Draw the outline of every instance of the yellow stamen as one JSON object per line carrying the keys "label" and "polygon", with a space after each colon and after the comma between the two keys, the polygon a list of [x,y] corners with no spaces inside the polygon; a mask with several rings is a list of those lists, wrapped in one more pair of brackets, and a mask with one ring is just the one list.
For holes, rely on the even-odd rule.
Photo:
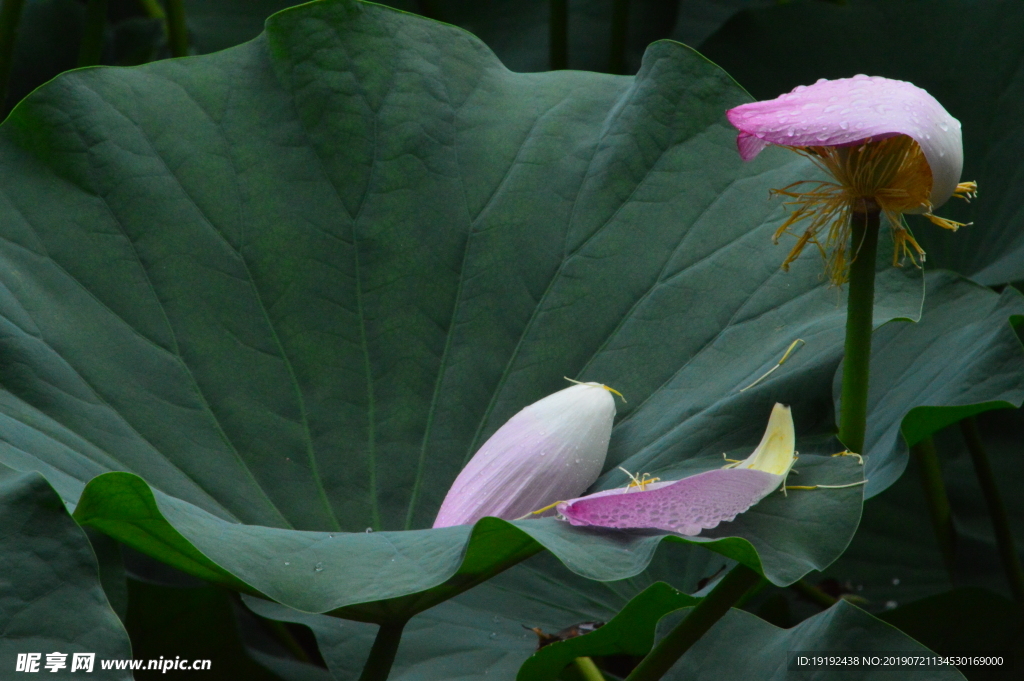
{"label": "yellow stamen", "polygon": [[840,489],[853,487],[866,484],[867,480],[863,480],[857,482],[840,485],[825,485],[823,484],[807,486],[784,486],[783,490],[804,490],[827,489]]}
{"label": "yellow stamen", "polygon": [[757,385],[767,378],[783,364],[797,348],[799,344],[807,344],[803,339],[795,339],[789,346],[780,360],[770,369],[760,377],[746,387],[742,388],[739,392],[743,392]]}
{"label": "yellow stamen", "polygon": [[833,457],[840,457],[851,456],[855,457],[860,465],[864,465],[863,457],[859,454],[852,452],[848,450],[844,450],[844,451],[830,455]]}
{"label": "yellow stamen", "polygon": [[632,479],[630,483],[626,485],[626,490],[635,487],[639,487],[640,491],[645,491],[645,485],[661,480],[657,477],[650,477],[650,473],[643,473],[641,477],[636,476],[620,466],[621,467],[617,467]]}
{"label": "yellow stamen", "polygon": [[565,501],[561,500],[553,503],[544,507],[528,513],[516,519],[517,520],[521,520],[529,518],[531,515],[535,515],[543,513],[554,508]]}
{"label": "yellow stamen", "polygon": [[627,402],[623,395],[618,391],[606,385],[593,382],[582,382],[566,377],[562,377],[566,380],[572,383],[580,385],[589,385],[602,388],[618,396],[622,399],[623,403],[627,403]]}
{"label": "yellow stamen", "polygon": [[[870,139],[855,146],[825,146],[787,147],[811,160],[836,181],[801,181],[771,192],[794,199],[785,203],[795,209],[774,234],[775,243],[783,234],[793,234],[790,228],[797,223],[810,221],[782,265],[785,272],[809,242],[816,245],[826,261],[826,271],[833,285],[841,285],[847,280],[850,262],[858,256],[859,244],[854,244],[852,258],[848,253],[851,230],[850,220],[853,212],[880,212],[885,214],[893,234],[894,246],[893,265],[907,258],[916,266],[925,259],[925,252],[914,238],[901,216],[908,212],[921,212],[935,224],[954,231],[964,224],[931,215],[932,172],[919,144],[907,135],[898,135],[878,140]],[[976,196],[976,183],[966,182],[958,185],[953,195],[966,200]]]}
{"label": "yellow stamen", "polygon": [[953,193],[953,197],[962,199],[969,203],[971,198],[977,198],[977,186],[976,182],[971,181],[959,183]]}

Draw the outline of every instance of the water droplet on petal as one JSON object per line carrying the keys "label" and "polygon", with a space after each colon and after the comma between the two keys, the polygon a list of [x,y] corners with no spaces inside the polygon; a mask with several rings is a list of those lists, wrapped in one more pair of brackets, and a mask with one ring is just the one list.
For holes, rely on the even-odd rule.
{"label": "water droplet on petal", "polygon": [[849,126],[849,125],[846,121],[842,121],[838,124],[842,130],[847,130]]}

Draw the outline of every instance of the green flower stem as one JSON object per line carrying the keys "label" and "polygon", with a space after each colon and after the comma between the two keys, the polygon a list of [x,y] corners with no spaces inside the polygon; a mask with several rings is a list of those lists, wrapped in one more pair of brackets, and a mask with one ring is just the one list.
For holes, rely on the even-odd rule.
{"label": "green flower stem", "polygon": [[866,426],[874,295],[875,265],[879,227],[879,212],[854,212],[851,219],[852,233],[851,250],[854,257],[850,265],[848,303],[840,409],[839,440],[852,452],[863,454]]}
{"label": "green flower stem", "polygon": [[1019,603],[1024,603],[1024,573],[1014,543],[1007,516],[986,451],[980,438],[974,417],[969,417],[959,423],[972,460],[977,478],[983,493],[992,523],[997,546],[1013,597]]}
{"label": "green flower stem", "polygon": [[175,57],[188,56],[188,35],[183,0],[166,0],[167,26],[167,37],[171,55]]}
{"label": "green flower stem", "polygon": [[550,4],[549,31],[549,70],[563,70],[568,68],[568,0],[549,0]]}
{"label": "green flower stem", "polygon": [[707,596],[664,638],[653,649],[629,675],[625,681],[654,681],[661,678],[689,648],[723,616],[727,613],[732,605],[761,580],[761,576],[749,567],[739,564],[730,570]]}
{"label": "green flower stem", "polygon": [[937,542],[951,581],[954,577],[956,534],[952,518],[951,510],[934,443],[930,436],[910,448],[919,465],[921,480]]}
{"label": "green flower stem", "polygon": [[629,0],[613,0],[612,11],[609,56],[609,74],[624,74],[626,69],[626,47],[628,31]]}
{"label": "green flower stem", "polygon": [[16,37],[17,29],[21,16],[24,0],[2,0],[0,7],[0,110],[6,111],[5,105],[13,56],[14,44]]}
{"label": "green flower stem", "polygon": [[88,0],[87,5],[82,39],[77,62],[77,67],[93,66],[99,64],[102,56],[107,9],[107,0]]}
{"label": "green flower stem", "polygon": [[388,677],[397,652],[406,620],[393,623],[381,624],[367,660],[358,681],[385,681]]}
{"label": "green flower stem", "polygon": [[577,670],[584,681],[605,681],[605,677],[590,657],[577,657],[574,661]]}

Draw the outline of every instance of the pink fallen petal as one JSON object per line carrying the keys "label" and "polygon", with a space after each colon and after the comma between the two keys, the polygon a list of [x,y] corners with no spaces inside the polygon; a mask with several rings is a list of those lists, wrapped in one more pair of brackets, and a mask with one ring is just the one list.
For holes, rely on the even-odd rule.
{"label": "pink fallen petal", "polygon": [[699,534],[702,530],[714,528],[720,523],[734,520],[737,515],[747,510],[782,484],[784,477],[759,470],[734,468],[712,470],[672,482],[647,483],[644,490],[634,487],[613,489],[565,502],[557,507],[558,513],[573,525],[631,529],[646,528],[659,529],[690,536]]}
{"label": "pink fallen petal", "polygon": [[605,386],[595,383],[583,383],[566,388],[524,408],[493,434],[458,475],[442,504],[434,524],[434,528],[473,523],[485,516],[515,519],[562,499],[579,495],[595,482],[604,465],[616,408],[611,394]]}
{"label": "pink fallen petal", "polygon": [[728,111],[727,118],[740,132],[737,143],[742,159],[753,159],[767,143],[795,147],[848,145],[871,138],[878,140],[900,134],[909,136],[919,144],[932,172],[932,208],[940,206],[951,196],[959,183],[963,160],[961,125],[926,91],[907,82],[863,75],[833,81],[822,79],[810,86],[801,86],[775,99],[744,104]]}
{"label": "pink fallen petal", "polygon": [[672,482],[644,482],[635,478],[630,486],[601,492],[564,502],[556,506],[559,515],[574,525],[588,525],[627,529],[651,528],[665,530],[691,536],[733,519],[782,485],[795,462],[795,429],[790,408],[777,402],[772,410],[762,439],[751,455],[724,468],[705,472]]}

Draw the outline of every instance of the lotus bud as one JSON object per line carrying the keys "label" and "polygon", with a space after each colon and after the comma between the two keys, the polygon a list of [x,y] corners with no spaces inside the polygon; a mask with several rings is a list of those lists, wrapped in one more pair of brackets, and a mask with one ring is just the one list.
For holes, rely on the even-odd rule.
{"label": "lotus bud", "polygon": [[559,515],[573,525],[618,528],[654,528],[691,536],[715,527],[722,522],[728,522],[783,485],[795,459],[795,433],[790,408],[776,403],[770,417],[767,429],[759,445],[747,459],[729,464],[724,468],[709,471],[678,480],[665,482],[632,476],[632,481],[626,487],[604,491],[561,503],[557,508]]}
{"label": "lotus bud", "polygon": [[444,500],[434,523],[435,528],[474,523],[482,517],[492,516],[509,520],[516,519],[560,500],[578,496],[596,481],[604,466],[616,407],[610,389],[600,383],[578,383],[527,406],[515,415],[488,439],[459,474]]}

